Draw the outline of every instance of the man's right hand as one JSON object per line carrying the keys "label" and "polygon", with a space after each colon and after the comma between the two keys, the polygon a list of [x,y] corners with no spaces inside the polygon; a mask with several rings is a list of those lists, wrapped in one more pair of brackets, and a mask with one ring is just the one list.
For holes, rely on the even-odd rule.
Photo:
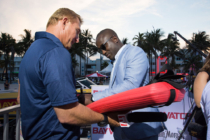
{"label": "man's right hand", "polygon": [[105,113],[108,117],[109,123],[110,125],[115,127],[119,127],[120,125],[118,118],[118,115],[124,114],[128,114],[126,113],[130,112],[130,110],[128,111],[121,111],[111,112]]}
{"label": "man's right hand", "polygon": [[118,115],[121,114],[125,114],[129,112],[130,111],[119,111],[117,112],[112,112],[104,113],[108,116],[108,120],[110,125],[115,127],[119,127],[120,125],[118,118]]}
{"label": "man's right hand", "polygon": [[120,125],[120,123],[119,122],[109,118],[108,116],[109,124],[110,125],[115,127],[119,127]]}

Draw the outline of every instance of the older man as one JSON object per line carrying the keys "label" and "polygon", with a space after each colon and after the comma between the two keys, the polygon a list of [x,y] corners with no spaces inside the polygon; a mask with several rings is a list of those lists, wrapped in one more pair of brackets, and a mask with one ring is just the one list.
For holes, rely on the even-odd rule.
{"label": "older man", "polygon": [[[127,45],[123,45],[115,31],[108,29],[103,30],[97,35],[96,42],[97,47],[102,50],[102,52],[105,56],[114,61],[110,79],[109,88],[105,90],[100,92],[94,93],[92,97],[86,96],[85,99],[85,103],[86,105],[92,102],[92,101],[96,101],[108,96],[109,96],[125,91],[143,86],[145,86],[149,81],[149,65],[148,60],[144,51],[140,47],[132,46],[128,44]],[[113,128],[114,132],[114,136],[115,140],[157,140],[159,132],[163,131],[163,125],[159,122],[149,122],[145,123],[136,123],[132,125],[128,128],[115,127]],[[143,108],[145,109],[134,110],[141,112],[158,112],[158,108]]]}
{"label": "older man", "polygon": [[72,10],[65,8],[60,8],[51,16],[47,24],[46,32],[37,32],[35,35],[35,41],[27,51],[21,63],[19,72],[20,86],[20,96],[22,127],[22,131],[24,139],[51,139],[55,140],[64,139],[78,140],[79,138],[80,129],[79,125],[82,125],[94,123],[109,123],[110,125],[119,126],[119,123],[113,119],[104,115],[93,111],[79,103],[76,95],[75,84],[75,79],[72,66],[70,53],[68,51],[74,43],[79,42],[80,27],[82,23],[81,17]]}

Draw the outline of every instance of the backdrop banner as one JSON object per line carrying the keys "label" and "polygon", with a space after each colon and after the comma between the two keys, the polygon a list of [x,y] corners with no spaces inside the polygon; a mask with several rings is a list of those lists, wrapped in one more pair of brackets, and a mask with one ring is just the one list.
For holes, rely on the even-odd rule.
{"label": "backdrop banner", "polygon": [[[186,92],[184,99],[181,102],[173,103],[169,106],[159,108],[160,112],[165,112],[167,115],[167,120],[165,123],[167,130],[165,130],[159,134],[159,139],[157,140],[177,140],[184,127],[186,122],[191,114],[189,113],[188,112],[191,106],[191,104],[194,100],[193,101],[192,93]],[[100,127],[96,124],[92,124],[91,127],[91,136],[92,140],[114,140],[112,130],[111,130],[109,125],[108,125],[105,127]],[[99,91],[100,91],[104,90],[108,88],[108,85],[92,85],[92,89],[91,93],[93,94]],[[192,138],[192,140],[196,140],[195,138],[190,136],[188,133],[187,128],[186,130],[182,136],[182,139],[180,140],[188,140]],[[192,112],[192,111],[193,110],[189,111]]]}
{"label": "backdrop banner", "polygon": [[[173,103],[169,106],[167,106],[159,108],[160,112],[165,112],[167,115],[167,120],[165,123],[167,130],[164,131],[159,134],[159,140],[177,140],[180,135],[180,134],[184,128],[184,127],[192,112],[191,104],[194,102],[193,95],[193,93],[189,92],[186,88],[186,91],[184,99],[180,102]],[[195,138],[190,136],[187,129],[186,129],[182,136],[182,140],[191,140],[192,137],[192,140],[198,140]],[[191,109],[190,111],[188,110]]]}
{"label": "backdrop banner", "polygon": [[[104,127],[100,127],[96,124],[92,124],[91,127],[91,136],[92,140],[114,140],[113,135],[113,133],[109,125],[108,125]],[[97,92],[102,91],[109,88],[109,86],[107,85],[91,85],[91,93],[93,94]]]}

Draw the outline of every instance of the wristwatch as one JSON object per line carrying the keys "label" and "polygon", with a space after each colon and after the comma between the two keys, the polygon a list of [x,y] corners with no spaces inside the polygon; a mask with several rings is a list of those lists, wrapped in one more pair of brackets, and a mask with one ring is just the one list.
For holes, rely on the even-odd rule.
{"label": "wristwatch", "polygon": [[92,94],[91,101],[94,102],[93,96]]}
{"label": "wristwatch", "polygon": [[108,119],[107,115],[103,114],[104,118],[104,120],[100,122],[98,122],[98,126],[102,127],[106,126],[109,122],[108,123]]}

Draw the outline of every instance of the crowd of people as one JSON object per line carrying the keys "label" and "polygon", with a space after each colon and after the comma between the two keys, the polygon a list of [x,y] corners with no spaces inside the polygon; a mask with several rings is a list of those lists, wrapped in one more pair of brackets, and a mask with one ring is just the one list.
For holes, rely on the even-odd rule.
{"label": "crowd of people", "polygon": [[[105,81],[106,83],[106,78],[100,77],[95,78],[97,77],[95,77],[89,78],[91,81],[99,85],[104,85]],[[108,80],[108,79],[107,78],[107,80]]]}
{"label": "crowd of people", "polygon": [[[146,54],[141,48],[127,44],[123,44],[114,30],[108,29],[101,30],[97,35],[96,40],[96,45],[106,57],[113,61],[113,67],[110,78],[109,88],[103,91],[98,92],[91,95],[86,93],[84,102],[78,102],[75,86],[75,78],[71,61],[71,57],[68,51],[74,43],[78,43],[81,24],[83,23],[82,17],[73,11],[67,8],[60,8],[54,12],[49,19],[46,27],[46,31],[40,32],[36,32],[34,42],[27,51],[21,62],[19,72],[19,92],[18,101],[21,105],[21,110],[22,132],[24,139],[64,139],[79,140],[80,134],[80,126],[83,125],[96,123],[100,126],[110,125],[113,131],[114,140],[157,140],[160,132],[164,130],[164,123],[160,122],[156,122],[134,123],[130,128],[121,128],[117,116],[121,112],[115,112],[102,114],[91,110],[85,106],[90,103],[115,94],[132,89],[144,86],[149,83],[149,63]],[[210,71],[210,57],[209,55],[203,67],[199,72],[194,83],[194,94],[196,105],[202,108],[207,124],[210,125],[209,118],[210,114],[209,105],[210,96],[207,94],[210,89],[209,75]],[[143,109],[135,110],[135,112],[141,111],[150,112],[159,112],[158,108],[152,108],[148,107]],[[100,85],[103,85],[103,80],[100,80]],[[208,138],[210,139],[210,135],[208,134]],[[90,80],[96,80],[94,78]]]}

